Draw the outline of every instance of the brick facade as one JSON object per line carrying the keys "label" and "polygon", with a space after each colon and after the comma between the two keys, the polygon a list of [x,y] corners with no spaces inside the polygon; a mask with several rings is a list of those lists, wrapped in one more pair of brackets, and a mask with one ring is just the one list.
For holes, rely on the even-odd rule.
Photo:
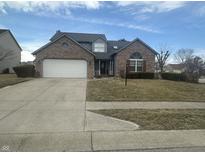
{"label": "brick facade", "polygon": [[[94,77],[94,55],[90,53],[75,42],[67,37],[65,36],[59,39],[55,42],[49,45],[36,54],[35,64],[37,72],[39,73],[40,77],[42,77],[43,69],[43,60],[46,59],[60,59],[85,60],[87,61],[87,77],[91,79],[92,78]],[[62,45],[65,41],[69,46],[66,48],[65,49]]]}
{"label": "brick facade", "polygon": [[138,52],[141,54],[146,63],[146,69],[145,67],[146,72],[154,72],[155,68],[155,56],[153,52],[147,47],[138,41],[136,41],[134,42],[125,48],[120,51],[115,57],[115,69],[114,67],[115,72],[115,76],[119,76],[123,73],[125,72],[126,64],[126,62],[133,53]]}

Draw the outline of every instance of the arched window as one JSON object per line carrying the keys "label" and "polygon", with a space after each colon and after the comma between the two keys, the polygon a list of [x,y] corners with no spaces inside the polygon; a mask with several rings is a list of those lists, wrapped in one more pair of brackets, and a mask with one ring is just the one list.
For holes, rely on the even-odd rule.
{"label": "arched window", "polygon": [[138,52],[133,53],[130,57],[130,59],[142,59],[142,55]]}
{"label": "arched window", "polygon": [[138,52],[136,52],[132,54],[129,59],[129,67],[130,65],[129,70],[131,72],[143,72],[144,62],[142,55]]}

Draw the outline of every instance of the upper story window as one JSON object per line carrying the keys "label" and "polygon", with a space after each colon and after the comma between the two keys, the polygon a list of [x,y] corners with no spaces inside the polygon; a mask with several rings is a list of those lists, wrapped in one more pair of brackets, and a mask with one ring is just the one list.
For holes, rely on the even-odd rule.
{"label": "upper story window", "polygon": [[105,52],[105,44],[103,43],[94,43],[94,52]]}

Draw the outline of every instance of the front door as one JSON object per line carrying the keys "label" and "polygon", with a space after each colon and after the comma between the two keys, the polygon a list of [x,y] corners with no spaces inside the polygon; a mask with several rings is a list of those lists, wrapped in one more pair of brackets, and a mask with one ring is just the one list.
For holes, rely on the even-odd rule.
{"label": "front door", "polygon": [[108,74],[106,72],[106,61],[101,61],[100,67],[100,71],[102,75]]}

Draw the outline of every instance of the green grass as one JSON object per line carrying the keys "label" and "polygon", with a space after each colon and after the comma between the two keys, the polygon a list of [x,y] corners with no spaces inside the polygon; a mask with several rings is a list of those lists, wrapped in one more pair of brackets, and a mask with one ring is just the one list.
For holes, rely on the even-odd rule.
{"label": "green grass", "polygon": [[96,110],[91,112],[93,112],[125,120],[133,122],[139,125],[140,125],[140,129],[151,130],[171,130],[192,129],[205,129],[205,109],[151,109],[122,109],[115,109],[111,110]]}
{"label": "green grass", "polygon": [[203,84],[196,84],[192,83],[180,82],[165,80],[154,80],[132,79],[128,80],[128,84],[126,87],[124,84],[124,80],[120,79],[103,79],[101,80],[92,80],[88,81],[87,90],[87,101],[200,101],[205,102],[205,85]]}
{"label": "green grass", "polygon": [[12,85],[23,82],[31,80],[33,78],[19,78],[14,74],[0,74],[0,88],[7,86]]}

